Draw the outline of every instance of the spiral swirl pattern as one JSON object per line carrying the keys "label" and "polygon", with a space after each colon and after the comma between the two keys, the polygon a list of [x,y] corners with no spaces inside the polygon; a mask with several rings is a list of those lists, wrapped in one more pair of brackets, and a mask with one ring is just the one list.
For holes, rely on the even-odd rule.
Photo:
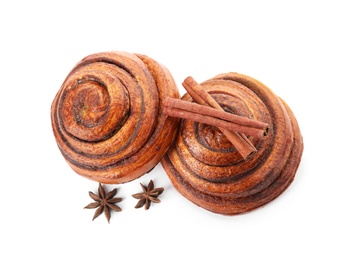
{"label": "spiral swirl pattern", "polygon": [[[161,162],[175,188],[188,199],[199,206],[216,213],[227,215],[233,215],[243,213],[252,210],[269,202],[275,198],[285,190],[293,180],[301,159],[303,148],[303,143],[298,124],[292,112],[285,102],[274,94],[270,89],[258,81],[250,77],[236,73],[226,73],[218,76],[201,84],[221,106],[226,111],[270,124],[269,132],[265,139],[249,138],[256,148],[258,152],[248,160],[244,161],[233,146],[219,130],[211,126],[183,119],[175,141]],[[192,101],[190,95],[186,94],[181,99]]]}
{"label": "spiral swirl pattern", "polygon": [[52,128],[59,148],[64,157],[74,171],[83,176],[102,183],[123,183],[139,177],[149,171],[159,162],[174,138],[178,124],[178,119],[169,118],[162,112],[161,103],[164,98],[168,96],[178,98],[179,93],[175,83],[169,71],[162,65],[147,56],[122,52],[105,52],[87,56],[74,67],[65,80],[53,101],[51,111]]}

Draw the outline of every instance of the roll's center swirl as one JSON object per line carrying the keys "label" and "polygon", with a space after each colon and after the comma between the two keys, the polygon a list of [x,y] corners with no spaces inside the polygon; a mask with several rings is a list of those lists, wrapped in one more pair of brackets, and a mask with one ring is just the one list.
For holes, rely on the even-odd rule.
{"label": "roll's center swirl", "polygon": [[72,108],[72,114],[77,124],[85,126],[87,128],[91,128],[98,125],[103,119],[106,113],[109,104],[108,95],[104,88],[90,82],[80,89],[77,94],[73,99]]}
{"label": "roll's center swirl", "polygon": [[200,129],[200,134],[204,139],[205,143],[210,147],[216,150],[223,149],[229,149],[233,148],[231,143],[221,131],[216,127],[210,125],[202,124],[202,126],[197,128]]}
{"label": "roll's center swirl", "polygon": [[61,121],[66,131],[73,136],[81,140],[90,142],[95,141],[102,141],[107,139],[114,135],[120,128],[126,119],[130,109],[129,98],[126,88],[121,83],[119,79],[113,75],[102,71],[89,70],[85,70],[74,74],[66,81],[65,90],[61,101],[62,107],[60,114]]}

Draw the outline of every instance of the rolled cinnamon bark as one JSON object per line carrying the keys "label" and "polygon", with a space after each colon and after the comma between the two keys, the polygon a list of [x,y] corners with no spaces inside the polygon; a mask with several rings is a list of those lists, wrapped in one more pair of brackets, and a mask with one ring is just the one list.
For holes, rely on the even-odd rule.
{"label": "rolled cinnamon bark", "polygon": [[191,120],[198,122],[203,123],[232,131],[243,134],[251,136],[255,136],[261,138],[267,135],[268,131],[268,125],[264,123],[235,115],[227,112],[191,102],[186,101],[179,99],[175,99],[167,97],[164,102],[164,113],[171,116]]}
{"label": "rolled cinnamon bark", "polygon": [[123,183],[137,178],[149,171],[161,160],[175,136],[179,119],[167,117],[162,110],[162,100],[167,97],[179,98],[179,92],[169,71],[162,65],[147,56],[122,52],[105,52],[90,55],[82,60],[74,67],[65,80],[52,103],[51,116],[53,131],[59,148],[64,157],[75,172],[92,180],[103,183]]}
{"label": "rolled cinnamon bark", "polygon": [[[290,184],[294,178],[300,162],[303,150],[303,141],[298,124],[292,112],[286,103],[262,83],[250,77],[236,73],[229,73],[219,75],[210,80],[203,82],[201,85],[219,104],[225,110],[237,115],[263,122],[269,125],[269,131],[265,138],[257,138],[251,135],[249,139],[258,151],[245,161],[225,136],[216,127],[188,120],[182,120],[180,129],[174,142],[164,157],[161,162],[175,188],[185,197],[197,205],[207,210],[224,215],[234,215],[244,213],[262,206],[279,196]],[[188,101],[193,101],[189,94],[185,94],[182,99]]]}

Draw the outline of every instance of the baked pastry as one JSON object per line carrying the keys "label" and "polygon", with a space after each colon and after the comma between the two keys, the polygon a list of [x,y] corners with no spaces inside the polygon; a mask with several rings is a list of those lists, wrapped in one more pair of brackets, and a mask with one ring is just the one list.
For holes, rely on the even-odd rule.
{"label": "baked pastry", "polygon": [[179,120],[175,118],[167,117],[162,111],[161,102],[166,97],[180,98],[179,92],[169,71],[162,65],[147,56],[122,52],[104,52],[87,56],[76,65],[65,79],[52,104],[51,111],[51,116],[53,131],[59,148],[65,159],[74,171],[82,176],[98,182],[111,184],[128,182],[141,176],[152,169],[162,158],[175,136]]}
{"label": "baked pastry", "polygon": [[[220,74],[200,85],[214,98],[225,111],[269,124],[269,130],[264,138],[252,136],[247,137],[256,149],[255,153],[245,160],[223,133],[213,126],[189,120],[182,120],[175,140],[161,162],[174,187],[185,197],[202,208],[217,213],[225,215],[235,215],[250,211],[266,204],[281,194],[290,184],[294,178],[300,162],[303,150],[303,141],[297,121],[287,104],[267,87],[260,82],[250,77],[236,73]],[[194,102],[189,94],[185,94],[181,99]]]}

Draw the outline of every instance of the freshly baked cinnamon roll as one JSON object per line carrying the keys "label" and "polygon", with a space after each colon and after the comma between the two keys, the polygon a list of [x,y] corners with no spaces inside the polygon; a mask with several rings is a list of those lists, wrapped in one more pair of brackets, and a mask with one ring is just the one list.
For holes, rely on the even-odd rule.
{"label": "freshly baked cinnamon roll", "polygon": [[162,111],[161,103],[166,96],[179,98],[179,92],[169,71],[162,65],[147,56],[122,52],[105,52],[87,56],[75,66],[64,81],[52,104],[51,111],[51,116],[53,131],[59,148],[65,159],[76,173],[95,181],[103,183],[123,183],[139,177],[153,168],[162,158],[175,136],[178,124],[178,119],[167,117]]}
{"label": "freshly baked cinnamon roll", "polygon": [[[204,209],[224,215],[233,215],[247,212],[264,205],[280,195],[290,184],[293,180],[299,165],[303,150],[303,140],[296,119],[287,104],[267,87],[260,82],[250,77],[236,73],[229,73],[219,75],[201,84],[204,89],[214,98],[225,111],[269,124],[269,130],[265,138],[246,136],[258,151],[245,161],[222,132],[215,127],[189,120],[182,120],[175,140],[161,162],[173,185],[183,196]],[[181,99],[194,102],[189,94],[185,94]]]}

